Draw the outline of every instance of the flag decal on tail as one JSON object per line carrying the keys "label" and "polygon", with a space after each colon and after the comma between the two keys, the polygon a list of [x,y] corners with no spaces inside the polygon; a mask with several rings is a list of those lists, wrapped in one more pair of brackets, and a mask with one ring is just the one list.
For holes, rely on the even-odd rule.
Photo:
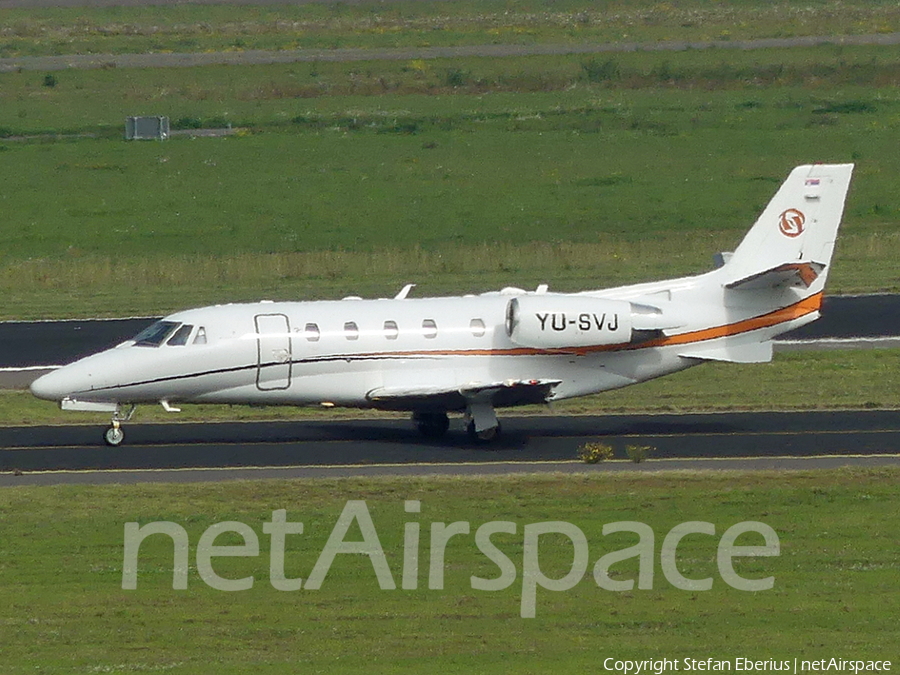
{"label": "flag decal on tail", "polygon": [[779,229],[786,237],[796,237],[803,233],[806,219],[805,215],[797,209],[791,208],[782,212],[779,218]]}

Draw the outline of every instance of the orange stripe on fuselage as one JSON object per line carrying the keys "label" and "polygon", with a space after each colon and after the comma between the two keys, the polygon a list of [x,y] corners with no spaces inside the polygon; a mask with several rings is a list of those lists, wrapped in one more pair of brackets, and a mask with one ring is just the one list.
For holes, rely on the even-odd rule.
{"label": "orange stripe on fuselage", "polygon": [[823,294],[820,292],[789,306],[760,316],[747,319],[732,324],[689,332],[648,341],[635,346],[626,347],[630,349],[685,344],[732,336],[751,331],[770,327],[800,318],[820,309]]}
{"label": "orange stripe on fuselage", "polygon": [[[736,335],[751,331],[770,327],[800,318],[820,309],[823,295],[821,291],[792,305],[760,316],[747,319],[731,324],[693,331],[646,341],[638,344],[624,343],[612,345],[601,345],[581,347],[540,349],[527,347],[503,349],[432,350],[401,351],[376,354],[380,357],[393,358],[411,356],[515,356],[544,355],[585,355],[595,353],[615,351],[631,351],[640,349],[687,344]],[[343,358],[363,357],[367,355],[362,354],[339,355]]]}

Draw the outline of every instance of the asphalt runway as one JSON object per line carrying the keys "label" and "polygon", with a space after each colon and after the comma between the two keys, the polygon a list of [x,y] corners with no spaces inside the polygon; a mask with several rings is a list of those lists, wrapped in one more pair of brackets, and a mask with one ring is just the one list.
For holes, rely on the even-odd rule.
{"label": "asphalt runway", "polygon": [[132,337],[156,320],[153,316],[143,318],[67,320],[55,321],[14,321],[0,322],[0,342],[3,346],[0,355],[0,367],[11,368],[64,365],[91,354],[114,346]]}
{"label": "asphalt runway", "polygon": [[[63,482],[133,482],[151,480],[201,481],[276,476],[314,476],[507,473],[545,471],[771,468],[900,464],[900,411],[844,411],[791,413],[728,413],[673,415],[546,416],[502,418],[504,434],[499,442],[485,446],[472,446],[458,421],[442,441],[423,441],[406,420],[385,420],[126,425],[126,445],[108,449],[101,440],[103,425],[5,428],[0,431],[0,485],[45,484]],[[574,460],[579,446],[594,440],[612,444],[617,458],[625,458],[626,445],[652,445],[652,457],[644,464],[613,462],[590,467]]]}

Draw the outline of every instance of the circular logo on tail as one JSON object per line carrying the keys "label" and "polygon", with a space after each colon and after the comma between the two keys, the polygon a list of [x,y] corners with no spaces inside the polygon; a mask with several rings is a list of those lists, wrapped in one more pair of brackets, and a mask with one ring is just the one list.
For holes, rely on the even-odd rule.
{"label": "circular logo on tail", "polygon": [[786,237],[796,237],[803,233],[806,218],[802,212],[796,209],[792,208],[784,211],[779,218],[779,229]]}

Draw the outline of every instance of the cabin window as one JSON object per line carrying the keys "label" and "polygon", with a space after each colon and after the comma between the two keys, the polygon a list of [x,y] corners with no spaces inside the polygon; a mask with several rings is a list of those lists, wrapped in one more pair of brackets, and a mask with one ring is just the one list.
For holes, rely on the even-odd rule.
{"label": "cabin window", "polygon": [[194,339],[192,344],[198,345],[201,344],[207,344],[207,338],[205,328],[201,326],[198,328],[197,333]]}
{"label": "cabin window", "polygon": [[483,337],[485,333],[485,325],[483,321],[479,318],[475,318],[470,321],[470,329],[474,337]]}
{"label": "cabin window", "polygon": [[344,330],[345,336],[347,340],[357,340],[359,337],[359,330],[357,324],[354,322],[350,321],[344,323]]}
{"label": "cabin window", "polygon": [[436,337],[438,331],[436,322],[432,319],[425,319],[422,323],[422,330],[424,337],[431,339]]}
{"label": "cabin window", "polygon": [[383,331],[384,329],[385,338],[393,340],[398,338],[399,332],[398,324],[392,320],[387,320],[384,323]]}
{"label": "cabin window", "polygon": [[186,345],[191,333],[192,333],[194,326],[189,324],[182,324],[165,343],[169,346],[182,346]]}
{"label": "cabin window", "polygon": [[304,333],[307,340],[311,342],[317,342],[320,338],[320,331],[318,325],[315,323],[307,323],[305,327]]}
{"label": "cabin window", "polygon": [[179,323],[171,321],[157,321],[136,335],[133,339],[136,346],[142,346],[157,347],[162,344],[169,335],[176,329]]}

